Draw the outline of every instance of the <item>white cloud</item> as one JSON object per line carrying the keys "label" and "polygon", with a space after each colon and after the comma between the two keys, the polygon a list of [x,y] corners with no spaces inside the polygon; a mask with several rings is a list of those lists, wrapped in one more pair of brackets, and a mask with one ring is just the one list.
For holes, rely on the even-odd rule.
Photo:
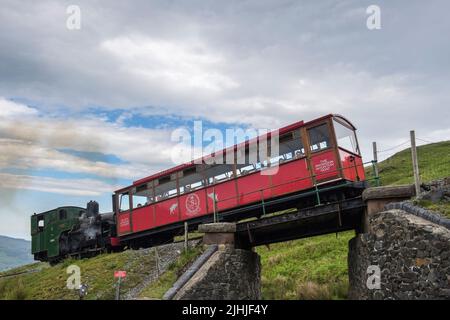
{"label": "white cloud", "polygon": [[171,42],[167,40],[154,39],[139,35],[123,36],[105,40],[100,44],[100,48],[117,59],[118,68],[129,74],[136,76],[152,86],[161,85],[175,92],[186,92],[190,90],[203,90],[215,93],[238,86],[238,84],[220,70],[225,62],[223,57],[217,53],[211,51],[205,44],[200,42]]}
{"label": "white cloud", "polygon": [[119,178],[128,179],[132,179],[144,174],[142,166],[138,171],[137,166],[129,165],[114,165],[101,161],[90,161],[85,159],[52,149],[40,146],[38,144],[11,139],[4,139],[0,138],[0,150],[2,150],[0,157],[0,168],[11,168],[27,170],[46,169],[54,170],[62,172],[75,173],[80,173],[115,179]]}
{"label": "white cloud", "polygon": [[32,116],[37,115],[37,110],[36,110],[25,105],[8,100],[3,97],[0,97],[0,119],[5,117],[12,118],[27,116]]}
{"label": "white cloud", "polygon": [[7,189],[19,189],[55,193],[64,195],[79,196],[98,196],[104,193],[111,193],[118,186],[114,186],[92,179],[59,179],[47,177],[43,177],[24,175],[17,175],[4,173],[0,173],[0,188]]}
{"label": "white cloud", "polygon": [[[12,166],[22,168],[43,167],[69,172],[79,172],[93,174],[106,177],[126,178],[130,179],[140,177],[159,168],[170,166],[171,162],[171,148],[176,144],[170,140],[171,129],[163,130],[135,127],[125,127],[121,122],[113,123],[101,118],[85,117],[81,116],[74,119],[68,119],[58,116],[38,114],[36,110],[32,113],[35,117],[28,117],[23,119],[19,116],[26,106],[18,103],[8,102],[9,116],[0,118],[0,137],[5,137],[0,141],[2,152],[0,156],[0,163],[3,167]],[[118,165],[109,164],[105,161],[91,161],[59,151],[61,149],[69,149],[84,152],[97,152],[105,155],[114,155],[127,163]],[[0,102],[0,111],[4,105]]]}

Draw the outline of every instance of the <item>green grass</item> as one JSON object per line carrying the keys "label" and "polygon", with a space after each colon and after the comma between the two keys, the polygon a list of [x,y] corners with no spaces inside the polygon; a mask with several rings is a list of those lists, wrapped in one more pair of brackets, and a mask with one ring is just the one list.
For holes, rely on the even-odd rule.
{"label": "green grass", "polygon": [[180,257],[175,263],[171,264],[168,268],[157,280],[153,282],[142,291],[140,295],[141,298],[156,299],[162,299],[163,295],[167,292],[186,269],[187,266],[192,262],[201,254],[202,250],[199,246],[194,248],[190,249],[186,252],[183,252]]}
{"label": "green grass", "polygon": [[348,285],[347,264],[348,241],[354,236],[354,232],[344,232],[337,235],[333,234],[275,244],[270,245],[270,250],[266,247],[258,247],[257,252],[261,255],[262,269],[262,298],[267,299],[346,299]]}
{"label": "green grass", "polygon": [[429,210],[437,212],[443,216],[447,218],[450,218],[450,203],[445,201],[440,201],[436,203],[431,202],[433,201],[425,200],[419,200],[414,203]]}

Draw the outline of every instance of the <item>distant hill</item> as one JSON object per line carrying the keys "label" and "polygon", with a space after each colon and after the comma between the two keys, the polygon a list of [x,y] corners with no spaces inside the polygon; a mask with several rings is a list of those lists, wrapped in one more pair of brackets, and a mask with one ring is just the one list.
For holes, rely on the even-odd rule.
{"label": "distant hill", "polygon": [[31,242],[26,240],[13,238],[4,236],[0,236],[0,271],[5,270],[16,267],[33,262],[33,257],[30,252],[31,250]]}

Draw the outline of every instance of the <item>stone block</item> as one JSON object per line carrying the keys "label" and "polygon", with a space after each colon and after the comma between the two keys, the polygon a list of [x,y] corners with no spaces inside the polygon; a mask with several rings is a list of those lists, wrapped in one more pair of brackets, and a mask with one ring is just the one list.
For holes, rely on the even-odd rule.
{"label": "stone block", "polygon": [[230,245],[235,243],[235,237],[234,233],[206,233],[203,237],[203,243],[206,245],[216,244],[221,245],[226,244],[230,244]]}
{"label": "stone block", "polygon": [[232,233],[236,232],[236,224],[234,223],[225,222],[221,222],[219,223],[215,223],[205,224],[199,225],[198,230],[199,232],[206,233]]}
{"label": "stone block", "polygon": [[362,197],[364,201],[370,200],[381,199],[397,199],[399,198],[406,199],[410,198],[415,195],[414,185],[401,185],[399,186],[388,186],[376,187],[368,188],[363,192]]}

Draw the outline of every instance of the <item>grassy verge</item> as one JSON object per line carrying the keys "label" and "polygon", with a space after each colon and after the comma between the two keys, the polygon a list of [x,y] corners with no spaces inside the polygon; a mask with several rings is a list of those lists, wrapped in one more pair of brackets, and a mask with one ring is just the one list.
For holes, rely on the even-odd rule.
{"label": "grassy verge", "polygon": [[257,252],[261,255],[262,269],[262,295],[264,299],[345,299],[347,295],[348,282],[347,269],[347,251],[348,241],[354,236],[354,232],[339,233],[337,239],[335,234],[321,236],[270,245],[270,250],[266,247],[258,247]]}

